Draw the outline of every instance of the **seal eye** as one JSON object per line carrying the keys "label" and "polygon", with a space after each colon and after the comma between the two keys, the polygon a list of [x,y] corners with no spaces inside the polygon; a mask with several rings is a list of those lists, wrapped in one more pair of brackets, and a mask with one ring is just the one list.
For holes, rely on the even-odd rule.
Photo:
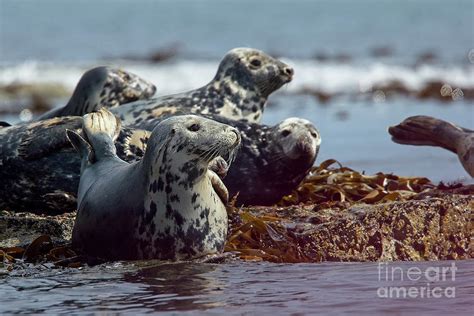
{"label": "seal eye", "polygon": [[253,67],[257,68],[261,66],[261,62],[260,60],[255,58],[256,59],[251,60],[250,63]]}
{"label": "seal eye", "polygon": [[281,134],[283,137],[287,137],[291,132],[289,130],[285,130],[281,132]]}
{"label": "seal eye", "polygon": [[310,135],[315,138],[317,138],[317,136],[318,136],[316,132],[311,132]]}
{"label": "seal eye", "polygon": [[200,125],[196,123],[193,124],[188,127],[189,132],[190,131],[191,131],[195,132],[199,130],[200,129]]}

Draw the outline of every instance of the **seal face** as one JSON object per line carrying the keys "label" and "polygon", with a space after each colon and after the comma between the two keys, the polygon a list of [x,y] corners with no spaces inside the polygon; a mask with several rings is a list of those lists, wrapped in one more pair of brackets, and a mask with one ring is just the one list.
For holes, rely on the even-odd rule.
{"label": "seal face", "polygon": [[294,72],[292,68],[280,61],[258,50],[249,48],[237,48],[228,52],[220,63],[218,70],[213,80],[202,88],[174,95],[154,98],[150,100],[131,103],[113,109],[113,113],[117,114],[121,119],[124,125],[137,125],[146,120],[156,118],[165,112],[169,113],[178,108],[184,108],[193,113],[219,115],[227,118],[252,122],[260,122],[268,96],[286,83],[291,82]]}
{"label": "seal face", "polygon": [[153,84],[132,73],[119,69],[107,67],[96,67],[84,73],[77,85],[69,102],[63,107],[52,110],[40,116],[37,120],[42,120],[55,117],[66,116],[80,116],[98,110],[102,107],[111,108],[123,104],[144,99],[148,99],[155,94],[156,88]]}
{"label": "seal face", "polygon": [[231,197],[239,193],[236,201],[238,205],[272,205],[296,188],[308,173],[315,161],[320,148],[321,140],[320,133],[309,120],[298,118],[289,118],[272,127],[263,125],[238,123],[234,126],[241,132],[243,145],[233,165],[229,170],[224,182],[228,189]]}
{"label": "seal face", "polygon": [[[313,165],[319,151],[321,140],[320,133],[310,121],[299,118],[288,118],[273,127],[255,123],[247,123],[242,121],[228,119],[221,116],[208,114],[203,116],[234,127],[242,134],[242,147],[232,166],[223,181],[229,191],[231,197],[238,193],[237,203],[251,205],[270,205],[275,203],[295,189],[307,174]],[[150,119],[138,125],[142,128],[150,130],[168,116],[186,114],[186,111],[180,110],[154,119]],[[217,172],[223,167],[213,166],[213,170]]]}
{"label": "seal face", "polygon": [[240,136],[235,128],[204,118],[190,115],[173,117],[165,120],[156,126],[148,141],[148,147],[142,160],[136,163],[128,164],[116,156],[112,138],[118,132],[115,118],[109,111],[102,111],[85,116],[83,126],[88,142],[74,132],[68,132],[68,136],[75,148],[81,153],[82,159],[81,177],[78,194],[78,211],[73,233],[73,245],[91,255],[114,259],[183,259],[202,256],[223,251],[227,230],[227,215],[224,203],[214,188],[215,174],[208,168],[210,162],[218,156],[233,157],[240,142]]}

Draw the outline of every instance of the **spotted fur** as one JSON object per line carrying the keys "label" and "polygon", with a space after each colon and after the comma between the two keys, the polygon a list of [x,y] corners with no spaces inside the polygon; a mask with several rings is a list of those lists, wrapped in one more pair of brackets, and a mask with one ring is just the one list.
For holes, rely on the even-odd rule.
{"label": "spotted fur", "polygon": [[[81,131],[82,117],[64,117],[31,124],[24,126],[13,126],[0,129],[0,203],[0,207],[14,210],[69,211],[75,208],[80,168],[79,158],[73,151],[65,136],[65,129]],[[292,191],[307,174],[317,155],[321,139],[319,133],[314,126],[304,119],[288,119],[274,126],[260,125],[231,120],[213,115],[213,119],[237,128],[242,135],[242,146],[224,181],[231,197],[239,191],[238,204],[271,204]],[[123,127],[115,144],[118,156],[128,162],[134,162],[143,158],[150,135],[149,131]],[[151,131],[165,116],[149,122],[145,127]],[[218,170],[223,168],[218,166],[215,170],[222,176],[226,175]]]}
{"label": "spotted fur", "polygon": [[[154,129],[148,141],[148,147],[142,160],[129,164],[116,156],[111,134],[114,128],[114,117],[109,111],[107,115],[102,111],[84,116],[84,127],[87,140],[73,132],[68,132],[69,138],[80,153],[92,149],[96,158],[91,162],[88,155],[82,154],[83,165],[78,194],[78,211],[72,237],[73,245],[88,254],[113,259],[184,259],[222,252],[227,234],[227,215],[225,206],[214,189],[208,169],[209,162],[219,156],[232,157],[240,142],[240,135],[235,128],[204,118],[190,115],[174,117],[163,121]],[[99,124],[91,124],[97,120]],[[103,117],[96,117],[102,113]]]}
{"label": "spotted fur", "polygon": [[203,87],[187,92],[174,95],[153,98],[149,100],[135,102],[115,108],[111,111],[120,117],[124,125],[136,125],[146,120],[155,118],[165,113],[173,112],[175,108],[185,108],[192,113],[220,115],[227,118],[252,122],[257,122],[261,120],[265,104],[269,95],[291,80],[293,75],[293,69],[282,62],[256,49],[244,48],[237,48],[228,52],[224,57],[213,80]]}
{"label": "spotted fur", "polygon": [[119,69],[107,67],[96,67],[84,73],[77,85],[69,102],[63,107],[52,110],[40,116],[37,120],[42,120],[55,117],[68,116],[79,116],[96,111],[103,107],[112,108],[122,104],[128,103],[140,100],[148,99],[154,95],[156,91],[156,87],[151,83],[132,73]]}
{"label": "spotted fur", "polygon": [[[230,197],[238,193],[237,204],[258,205],[270,205],[275,203],[298,186],[313,165],[318,154],[321,142],[321,137],[319,132],[313,124],[307,120],[299,118],[288,118],[274,126],[232,120],[216,115],[203,115],[209,118],[234,127],[242,134],[242,147],[232,166],[223,181],[229,191]],[[141,123],[139,127],[150,130],[168,116],[185,114],[185,111],[176,111],[172,114],[163,115],[159,118]]]}
{"label": "spotted fur", "polygon": [[[76,198],[79,181],[80,169],[80,159],[72,147],[66,136],[66,128],[82,134],[82,117],[60,117],[32,123],[0,128],[0,209],[53,212],[62,212],[74,210],[76,206]],[[116,141],[117,153],[125,159],[136,160],[143,157],[150,132],[123,127]]]}

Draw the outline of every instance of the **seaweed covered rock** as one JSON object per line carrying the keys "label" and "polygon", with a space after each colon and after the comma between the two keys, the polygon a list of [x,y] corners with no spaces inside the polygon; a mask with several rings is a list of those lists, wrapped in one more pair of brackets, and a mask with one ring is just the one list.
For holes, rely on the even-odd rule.
{"label": "seaweed covered rock", "polygon": [[473,230],[471,220],[474,207],[473,195],[464,196],[448,194],[442,198],[434,197],[421,200],[414,200],[399,202],[389,202],[373,205],[358,203],[346,208],[338,202],[332,207],[321,209],[314,205],[308,205],[266,208],[257,207],[238,210],[234,210],[233,220],[234,226],[227,245],[226,251],[238,251],[243,259],[279,262],[359,261],[401,261],[462,259],[473,258],[473,250],[469,245]]}
{"label": "seaweed covered rock", "polygon": [[[470,243],[473,236],[474,185],[435,185],[425,178],[401,177],[390,174],[378,173],[374,175],[365,175],[339,164],[334,160],[328,160],[313,168],[309,175],[292,194],[285,197],[278,205],[269,207],[257,206],[242,208],[228,207],[230,228],[225,251],[237,253],[242,260],[262,260],[276,262],[364,261],[427,260],[467,259],[474,258],[474,249]],[[27,213],[0,212],[0,252],[14,268],[16,258],[23,258],[28,248],[38,249],[30,246],[39,243],[35,238],[39,236],[41,244],[58,244],[53,241],[66,241],[70,239],[75,213],[56,216],[44,216]],[[60,243],[59,248],[51,247],[42,250],[38,260],[49,260],[60,266],[77,266],[86,262],[72,250]],[[44,235],[51,236],[52,242],[45,240]]]}

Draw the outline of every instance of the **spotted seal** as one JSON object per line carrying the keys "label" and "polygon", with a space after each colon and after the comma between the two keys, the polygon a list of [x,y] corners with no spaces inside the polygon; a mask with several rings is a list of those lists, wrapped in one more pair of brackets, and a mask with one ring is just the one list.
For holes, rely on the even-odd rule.
{"label": "spotted seal", "polygon": [[[32,123],[22,126],[15,126],[0,128],[0,190],[0,207],[12,210],[34,210],[59,212],[70,211],[75,208],[80,168],[79,156],[75,154],[66,137],[65,129],[81,132],[82,117],[63,117]],[[271,204],[292,191],[307,174],[317,156],[321,140],[319,132],[309,121],[301,119],[287,119],[274,126],[232,120],[217,116],[208,117],[234,127],[241,132],[242,146],[224,181],[232,197],[239,191],[238,204]],[[139,161],[143,156],[151,132],[123,126],[115,143],[118,156],[129,162]],[[210,167],[222,176],[227,172],[226,168],[218,164]],[[150,122],[146,127],[151,131],[165,116]]]}
{"label": "spotted seal", "polygon": [[398,125],[389,127],[388,131],[392,136],[392,140],[397,143],[422,146],[435,146],[444,148],[458,155],[460,162],[471,177],[474,177],[474,131],[460,127],[448,122],[428,116],[413,116],[407,118]]}
{"label": "spotted seal", "polygon": [[[18,211],[64,212],[74,210],[76,206],[76,195],[79,182],[80,160],[66,136],[66,129],[82,133],[82,117],[75,116],[54,118],[27,124],[14,125],[0,128],[0,209],[8,209]],[[134,160],[138,157],[143,157],[149,132],[122,127],[118,138],[116,142],[118,154],[122,157]]]}
{"label": "spotted seal", "polygon": [[174,95],[158,97],[145,101],[138,101],[115,108],[111,111],[120,117],[124,125],[138,124],[143,121],[160,116],[164,112],[169,112],[177,108],[186,108],[193,113],[218,115],[232,119],[243,120],[250,122],[259,122],[262,116],[267,99],[271,93],[275,91],[285,84],[291,81],[294,73],[293,69],[284,63],[258,50],[249,48],[237,48],[228,52],[221,61],[214,79],[203,87],[187,92]]}
{"label": "spotted seal", "polygon": [[[299,118],[288,118],[273,126],[254,123],[249,123],[239,120],[232,120],[221,116],[208,114],[203,116],[234,127],[238,129],[242,137],[242,147],[233,165],[224,181],[231,195],[239,194],[237,200],[237,204],[258,205],[270,205],[276,203],[285,195],[290,193],[305,177],[314,163],[320,148],[321,138],[319,131],[310,121]],[[150,130],[165,118],[175,115],[183,115],[190,112],[176,109],[173,113],[163,114],[157,118],[147,120],[131,127]]]}
{"label": "spotted seal", "polygon": [[318,154],[321,142],[320,133],[310,121],[299,118],[288,118],[274,126],[270,126],[255,124],[239,124],[238,129],[241,133],[243,145],[233,165],[229,170],[224,180],[224,184],[228,187],[230,196],[238,195],[236,201],[238,205],[271,205],[277,202],[284,196],[292,192],[300,183],[308,173],[315,161]]}
{"label": "spotted seal", "polygon": [[144,157],[140,161],[130,164],[122,160],[116,154],[112,136],[118,135],[119,125],[114,115],[107,110],[103,110],[85,116],[83,126],[86,138],[73,131],[67,131],[68,137],[82,158],[81,176],[78,193],[78,209],[72,236],[73,246],[90,255],[111,259],[185,259],[223,252],[227,231],[227,215],[225,205],[214,188],[215,174],[208,169],[209,162],[219,156],[233,156],[240,143],[240,135],[235,128],[198,116],[176,116],[163,121],[152,131]]}
{"label": "spotted seal", "polygon": [[156,87],[151,83],[132,73],[119,69],[104,66],[100,66],[89,70],[83,74],[76,87],[69,101],[65,106],[51,110],[38,117],[37,120],[42,120],[55,117],[68,116],[80,116],[95,111],[103,107],[111,108],[122,104],[144,99],[148,99],[154,95],[156,91]]}

